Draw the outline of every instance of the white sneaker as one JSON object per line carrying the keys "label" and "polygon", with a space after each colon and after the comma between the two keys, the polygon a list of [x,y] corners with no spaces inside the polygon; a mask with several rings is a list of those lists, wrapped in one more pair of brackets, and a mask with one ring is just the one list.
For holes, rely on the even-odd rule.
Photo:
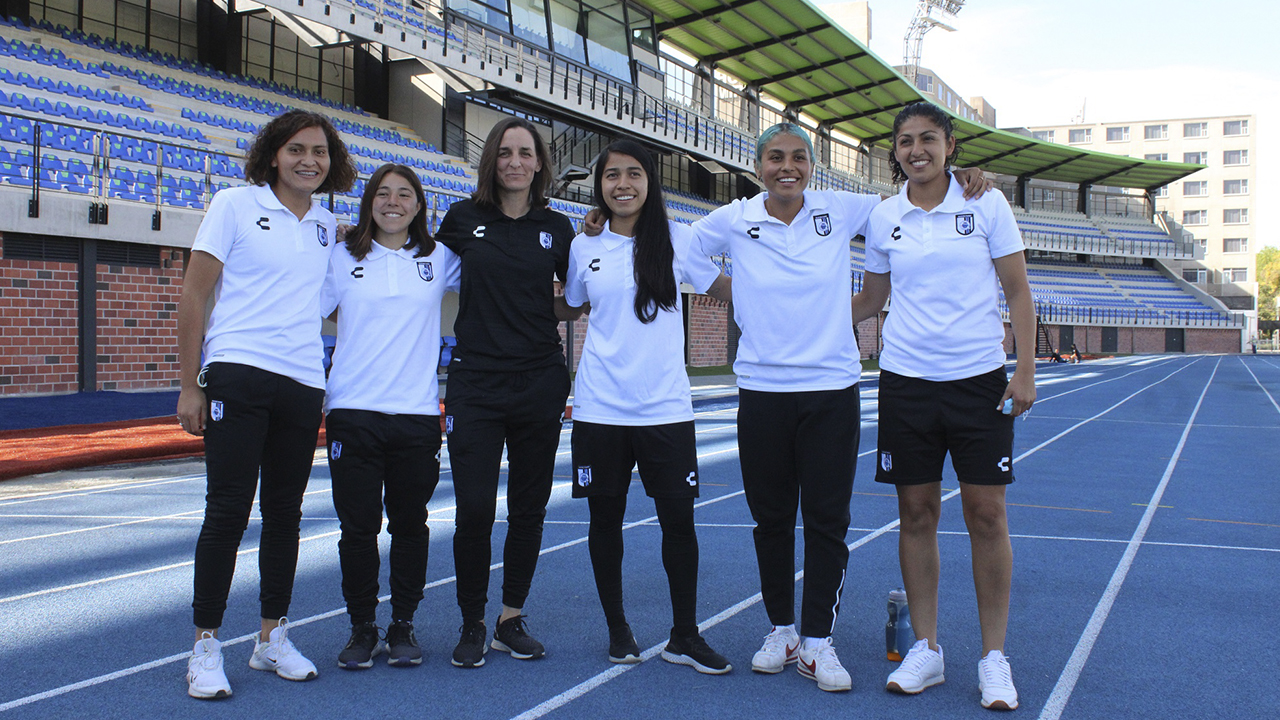
{"label": "white sneaker", "polygon": [[1012,710],[1018,708],[1018,696],[1011,677],[1011,669],[1007,659],[1001,651],[992,649],[979,663],[979,688],[982,694],[981,704],[984,708],[1000,710]]}
{"label": "white sneaker", "polygon": [[318,674],[315,665],[302,654],[287,637],[288,629],[288,618],[281,618],[279,626],[271,631],[267,642],[261,642],[258,633],[254,634],[255,648],[248,665],[254,670],[273,671],[282,678],[295,681],[304,681],[314,679]]}
{"label": "white sneaker", "polygon": [[831,692],[851,690],[851,680],[849,674],[842,666],[832,645],[831,637],[826,637],[808,649],[803,643],[798,650],[798,671],[802,676],[814,679],[822,690]]}
{"label": "white sneaker", "polygon": [[199,699],[218,699],[230,697],[232,692],[223,668],[223,657],[221,651],[221,642],[206,631],[194,645],[192,656],[189,660],[187,677],[188,685],[188,693],[191,697]]}
{"label": "white sneaker", "polygon": [[752,671],[771,674],[781,672],[787,664],[795,663],[797,659],[797,653],[800,643],[800,638],[793,625],[779,627],[775,626],[765,638],[762,648],[753,656]]}
{"label": "white sneaker", "polygon": [[944,683],[944,659],[941,646],[935,651],[928,648],[928,639],[921,639],[914,644],[898,668],[887,677],[886,690],[907,694],[916,694],[931,686]]}

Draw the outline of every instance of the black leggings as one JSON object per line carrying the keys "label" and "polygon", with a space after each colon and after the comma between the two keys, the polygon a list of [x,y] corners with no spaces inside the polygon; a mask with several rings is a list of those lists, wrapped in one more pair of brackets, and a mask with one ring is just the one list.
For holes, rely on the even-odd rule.
{"label": "black leggings", "polygon": [[230,363],[212,363],[206,371],[206,392],[211,414],[204,436],[207,482],[205,516],[196,547],[194,562],[193,623],[200,628],[220,628],[234,574],[238,550],[258,491],[262,523],[258,554],[261,618],[276,619],[288,614],[297,562],[302,499],[309,480],[316,446],[324,391],[255,367]]}
{"label": "black leggings", "polygon": [[[691,634],[697,630],[696,612],[698,563],[699,556],[694,521],[694,498],[653,498],[662,532],[662,556],[669,583],[672,606],[673,630],[681,634]],[[590,514],[589,549],[598,592],[608,625],[613,628],[626,622],[623,607],[622,575],[623,543],[622,529],[627,499],[626,495],[612,496],[594,496],[588,498]]]}

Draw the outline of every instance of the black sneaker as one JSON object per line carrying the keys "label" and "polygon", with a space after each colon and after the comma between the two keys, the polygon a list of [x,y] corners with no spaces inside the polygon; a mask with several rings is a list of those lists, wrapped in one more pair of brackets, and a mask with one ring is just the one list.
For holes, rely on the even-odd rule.
{"label": "black sneaker", "polygon": [[486,642],[486,631],[482,621],[465,621],[460,628],[461,637],[454,650],[451,662],[455,666],[465,668],[474,668],[483,666],[485,662],[484,655],[488,649]]}
{"label": "black sneaker", "polygon": [[338,657],[338,667],[349,670],[366,669],[373,665],[373,658],[385,651],[386,647],[380,636],[379,629],[373,622],[353,625],[350,639]]}
{"label": "black sneaker", "polygon": [[513,658],[520,659],[532,659],[541,658],[545,652],[543,645],[528,634],[524,615],[519,615],[504,621],[499,621],[496,626],[491,647],[496,650],[510,653]]}
{"label": "black sneaker", "polygon": [[416,638],[412,622],[401,620],[395,620],[387,629],[385,637],[388,648],[388,665],[404,667],[422,664],[422,653]]}
{"label": "black sneaker", "polygon": [[629,625],[624,623],[617,627],[610,627],[609,632],[610,637],[609,658],[610,662],[618,664],[632,664],[641,662],[640,652]]}
{"label": "black sneaker", "polygon": [[679,636],[673,631],[670,640],[661,653],[662,658],[671,663],[691,666],[700,673],[709,674],[724,674],[733,669],[728,660],[711,649],[703,638],[696,632],[689,636]]}

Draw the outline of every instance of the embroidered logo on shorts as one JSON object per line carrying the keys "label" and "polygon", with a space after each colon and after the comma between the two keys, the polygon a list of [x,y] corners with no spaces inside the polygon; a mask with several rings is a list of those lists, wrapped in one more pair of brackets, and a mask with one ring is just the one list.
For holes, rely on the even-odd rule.
{"label": "embroidered logo on shorts", "polygon": [[689,473],[686,479],[687,484],[691,486],[697,486],[697,475],[696,471]]}
{"label": "embroidered logo on shorts", "polygon": [[887,472],[892,471],[892,460],[891,453],[887,452],[880,452],[880,464],[882,469]]}
{"label": "embroidered logo on shorts", "polygon": [[961,235],[970,235],[975,229],[975,222],[973,213],[958,214],[955,219],[956,231]]}
{"label": "embroidered logo on shorts", "polygon": [[816,215],[813,218],[816,233],[820,236],[828,236],[832,231],[832,224],[828,213]]}
{"label": "embroidered logo on shorts", "polygon": [[446,435],[451,434],[454,428],[454,417],[451,415],[447,415],[445,418],[445,431]]}
{"label": "embroidered logo on shorts", "polygon": [[434,278],[432,265],[430,261],[417,261],[417,267],[420,277],[425,281],[430,281]]}
{"label": "embroidered logo on shorts", "polygon": [[553,240],[551,233],[543,231],[544,232],[540,232],[539,239],[540,245],[545,249],[551,249]]}
{"label": "embroidered logo on shorts", "polygon": [[590,466],[582,466],[577,468],[577,481],[578,485],[585,488],[591,484],[592,480],[592,472]]}
{"label": "embroidered logo on shorts", "polygon": [[331,444],[331,452],[330,450],[331,459],[336,460],[341,457],[342,449],[342,443],[339,441],[333,441]]}
{"label": "embroidered logo on shorts", "polygon": [[1001,458],[997,464],[998,468],[1001,472],[1006,473],[1010,472],[1010,465],[1009,467],[1010,458],[1006,456]]}
{"label": "embroidered logo on shorts", "polygon": [[329,238],[326,225],[321,224],[317,226],[317,234],[318,240],[322,247],[327,247],[329,243]]}
{"label": "embroidered logo on shorts", "polygon": [[215,400],[210,402],[210,416],[213,421],[219,421],[223,418],[224,412],[223,402],[221,401]]}

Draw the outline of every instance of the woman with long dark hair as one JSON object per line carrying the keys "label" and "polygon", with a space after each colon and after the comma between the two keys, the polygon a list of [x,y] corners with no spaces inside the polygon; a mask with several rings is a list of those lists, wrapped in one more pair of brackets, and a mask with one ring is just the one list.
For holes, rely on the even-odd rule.
{"label": "woman with long dark hair", "polygon": [[[937,633],[939,565],[937,529],[941,511],[941,484],[944,460],[948,453],[957,476],[970,543],[982,643],[978,673],[982,707],[1011,710],[1019,704],[1009,665],[1003,653],[1010,598],[1012,555],[1005,504],[1006,486],[1013,481],[1013,418],[1031,409],[1035,396],[1035,315],[1017,223],[1003,194],[993,192],[968,200],[950,169],[959,150],[949,114],[937,106],[919,101],[906,107],[895,117],[890,162],[895,182],[906,182],[899,194],[876,207],[868,225],[865,284],[852,303],[854,323],[881,311],[892,289],[893,309],[885,325],[880,377],[877,481],[896,485],[901,521],[898,553],[917,641],[885,684],[888,690],[913,695],[944,681],[944,659]],[[998,286],[1003,288],[1019,358],[1012,378],[1005,376],[1005,327],[999,312]]]}
{"label": "woman with long dark hair", "polygon": [[[554,279],[565,279],[573,228],[568,218],[547,208],[547,194],[553,174],[548,148],[536,125],[515,116],[498,122],[487,137],[479,165],[477,188],[470,199],[452,204],[436,236],[462,259],[461,289],[446,399],[446,435],[457,506],[454,548],[458,600],[463,620],[452,663],[461,668],[481,667],[489,646],[523,660],[543,657],[545,647],[528,633],[523,610],[537,562],[569,383],[554,304]],[[491,539],[504,443],[507,451],[507,530],[503,559],[502,607],[489,645],[484,620],[491,561]]]}
{"label": "woman with long dark hair", "polygon": [[[334,506],[342,527],[339,548],[343,593],[352,625],[350,640],[338,656],[338,666],[347,669],[367,668],[384,649],[392,666],[420,665],[422,656],[412,622],[425,586],[429,544],[426,507],[439,480],[440,414],[436,374],[440,345],[441,304],[445,293],[459,290],[460,261],[452,251],[434,241],[428,233],[426,200],[418,176],[407,166],[387,163],[376,170],[365,187],[357,226],[346,234],[343,250],[333,253],[321,303],[321,313],[336,312],[337,342],[327,386],[326,427]],[[390,557],[391,621],[382,640],[376,621],[380,556],[378,548],[384,505],[391,539]]]}
{"label": "woman with long dark hair", "polygon": [[[335,238],[336,218],[311,197],[317,192],[347,191],[357,174],[343,143],[330,121],[317,113],[291,109],[263,126],[248,153],[245,170],[249,185],[216,193],[195,238],[178,308],[178,337],[182,384],[176,412],[184,431],[204,437],[207,480],[205,516],[195,551],[193,615],[197,638],[188,667],[188,693],[193,697],[206,699],[230,697],[218,635],[226,607],[239,547],[257,491],[262,518],[259,556],[261,623],[249,667],[299,681],[315,678],[317,669],[289,640],[287,618],[297,561],[302,498],[309,479],[320,421],[325,382],[319,299]],[[216,298],[206,326],[206,308],[211,297]]]}
{"label": "woman with long dark hair", "polygon": [[576,313],[590,308],[591,317],[575,382],[572,444],[574,497],[587,497],[590,511],[589,548],[596,583],[609,630],[609,659],[616,663],[640,662],[639,649],[625,616],[622,591],[623,521],[632,471],[637,465],[647,493],[653,498],[663,536],[662,555],[670,589],[673,623],[662,658],[712,675],[728,672],[732,666],[699,636],[696,615],[698,548],[694,524],[694,499],[699,495],[693,414],[688,377],[685,371],[683,317],[678,287],[681,282],[728,303],[732,284],[706,256],[697,253],[690,228],[668,221],[661,186],[661,176],[649,152],[633,140],[619,140],[606,147],[595,164],[595,201],[602,214],[603,231],[595,236],[578,236],[572,246],[563,304]]}

